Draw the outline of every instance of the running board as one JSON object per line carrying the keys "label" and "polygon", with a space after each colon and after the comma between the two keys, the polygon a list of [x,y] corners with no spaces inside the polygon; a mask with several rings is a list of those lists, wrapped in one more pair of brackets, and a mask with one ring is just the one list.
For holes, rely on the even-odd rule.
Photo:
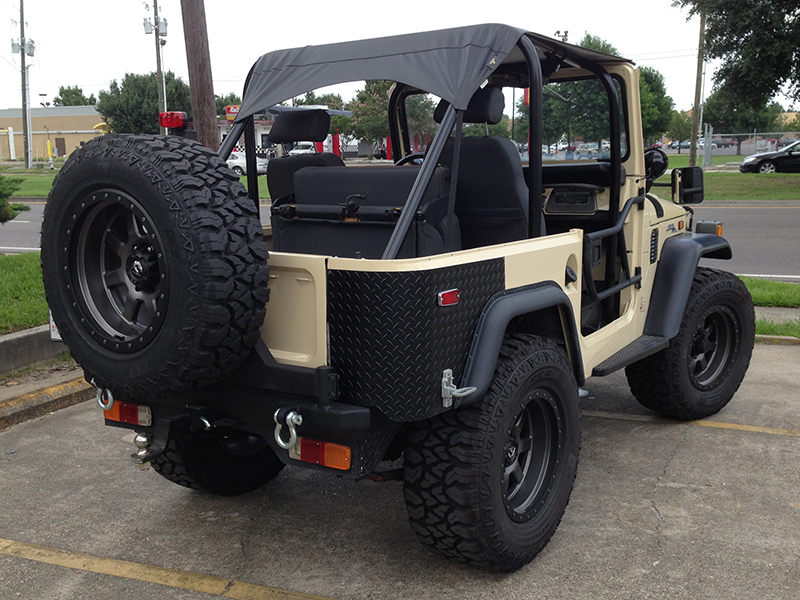
{"label": "running board", "polygon": [[654,354],[665,348],[669,345],[669,339],[661,336],[655,336],[643,335],[601,363],[594,367],[592,374],[594,376],[606,376],[624,367],[650,355]]}

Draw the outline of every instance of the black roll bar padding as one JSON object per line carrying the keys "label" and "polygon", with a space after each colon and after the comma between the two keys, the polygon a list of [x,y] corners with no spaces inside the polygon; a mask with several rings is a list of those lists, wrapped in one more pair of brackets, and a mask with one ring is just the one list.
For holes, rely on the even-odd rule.
{"label": "black roll bar padding", "polygon": [[537,51],[532,41],[527,36],[523,36],[518,43],[528,65],[529,85],[529,139],[528,148],[530,180],[528,194],[528,238],[541,236],[543,219],[543,190],[541,153],[531,151],[532,148],[540,148],[542,136],[542,89],[543,83],[541,67]]}
{"label": "black roll bar padding", "polygon": [[245,156],[247,171],[247,178],[248,196],[255,204],[257,214],[260,219],[260,212],[258,182],[255,141],[254,115],[245,119],[244,133],[245,143]]}
{"label": "black roll bar padding", "polygon": [[391,260],[395,259],[399,251],[417,211],[426,188],[437,166],[443,148],[456,121],[456,111],[453,106],[449,105],[436,135],[433,140],[427,156],[413,185],[408,198],[380,260]]}
{"label": "black roll bar padding", "polygon": [[[584,234],[583,251],[583,259],[584,279],[589,297],[595,302],[607,299],[623,289],[641,281],[641,274],[630,277],[630,269],[625,251],[624,224],[633,206],[642,206],[646,198],[643,194],[627,201],[614,226],[606,229]],[[597,291],[592,275],[592,242],[612,236],[616,236],[619,240],[623,249],[621,259],[625,277],[618,284],[609,286],[601,292]],[[607,254],[607,262],[611,262],[612,254]]]}

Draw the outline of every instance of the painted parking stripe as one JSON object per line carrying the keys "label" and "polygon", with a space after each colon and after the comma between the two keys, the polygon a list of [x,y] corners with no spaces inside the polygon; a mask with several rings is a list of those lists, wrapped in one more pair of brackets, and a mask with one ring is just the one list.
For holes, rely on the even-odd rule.
{"label": "painted parking stripe", "polygon": [[95,556],[0,538],[0,555],[9,556],[72,569],[162,585],[169,587],[189,590],[237,600],[331,600],[330,598],[294,592],[196,573]]}
{"label": "painted parking stripe", "polygon": [[732,430],[773,435],[793,437],[800,437],[800,430],[745,425],[703,420],[698,420],[685,422],[673,420],[661,417],[655,417],[644,415],[637,415],[586,410],[581,413],[587,417],[617,420],[656,423],[661,423],[680,424],[712,428]]}

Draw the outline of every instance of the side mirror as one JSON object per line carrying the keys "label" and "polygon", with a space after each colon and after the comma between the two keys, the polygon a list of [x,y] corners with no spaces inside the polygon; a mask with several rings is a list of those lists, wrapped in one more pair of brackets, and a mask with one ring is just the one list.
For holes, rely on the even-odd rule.
{"label": "side mirror", "polygon": [[651,148],[646,150],[644,154],[646,177],[646,191],[649,191],[655,180],[662,176],[667,171],[668,165],[668,158],[665,152],[656,148]]}
{"label": "side mirror", "polygon": [[672,188],[673,202],[677,204],[697,204],[702,202],[704,198],[703,177],[703,170],[699,167],[686,167],[672,170]]}

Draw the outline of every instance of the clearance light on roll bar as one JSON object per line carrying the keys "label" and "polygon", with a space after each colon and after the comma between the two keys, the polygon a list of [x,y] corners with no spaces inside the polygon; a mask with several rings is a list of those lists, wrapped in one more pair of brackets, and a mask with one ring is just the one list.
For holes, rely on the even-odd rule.
{"label": "clearance light on roll bar", "polygon": [[103,412],[106,420],[146,427],[149,427],[152,423],[152,414],[150,408],[147,406],[118,401],[113,403],[111,407]]}
{"label": "clearance light on roll bar", "polygon": [[289,451],[290,458],[304,462],[341,470],[349,470],[351,466],[351,449],[348,447],[332,443],[297,437],[297,442]]}

